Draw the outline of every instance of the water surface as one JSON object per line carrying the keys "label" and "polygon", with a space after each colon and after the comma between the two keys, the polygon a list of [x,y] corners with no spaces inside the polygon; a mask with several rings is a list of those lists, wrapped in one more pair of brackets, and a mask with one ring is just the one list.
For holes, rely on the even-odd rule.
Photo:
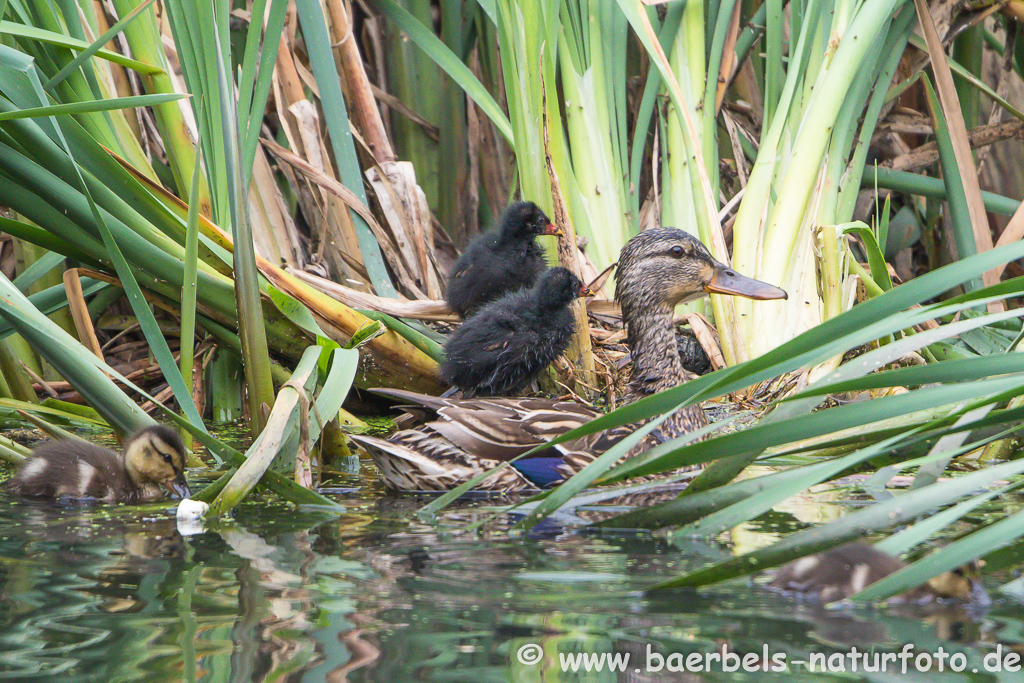
{"label": "water surface", "polygon": [[[464,529],[490,512],[500,501],[472,500],[444,514],[435,524],[420,523],[412,514],[426,499],[391,496],[357,476],[329,494],[347,507],[345,514],[297,510],[268,499],[246,502],[233,517],[190,537],[178,534],[171,503],[132,508],[43,505],[0,496],[0,680],[106,683],[112,681],[646,681],[1023,681],[1024,673],[985,671],[994,653],[1024,652],[1022,605],[1003,598],[982,615],[954,607],[934,610],[862,608],[830,611],[775,595],[746,580],[695,593],[678,591],[646,596],[641,590],[652,583],[727,556],[735,549],[843,512],[828,491],[799,507],[780,507],[752,525],[713,542],[688,542],[675,546],[647,533],[592,534],[547,525],[524,537],[508,533],[507,522],[495,521],[472,533]],[[852,671],[851,650],[896,654],[912,643],[913,654],[945,652],[967,666],[963,673],[916,673]],[[845,671],[811,673],[807,669],[812,654]],[[711,665],[711,673],[672,671],[700,660]],[[626,660],[625,670],[610,674],[606,667]],[[578,655],[606,658],[590,660],[590,673]],[[748,670],[725,670],[730,662]]]}

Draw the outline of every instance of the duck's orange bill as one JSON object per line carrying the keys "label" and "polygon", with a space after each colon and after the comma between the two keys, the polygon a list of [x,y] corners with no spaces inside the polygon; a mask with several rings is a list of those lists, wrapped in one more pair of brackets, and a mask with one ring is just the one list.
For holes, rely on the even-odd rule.
{"label": "duck's orange bill", "polygon": [[730,268],[717,266],[711,279],[705,286],[704,291],[711,293],[735,295],[757,300],[787,299],[788,295],[783,289],[758,280],[741,275]]}

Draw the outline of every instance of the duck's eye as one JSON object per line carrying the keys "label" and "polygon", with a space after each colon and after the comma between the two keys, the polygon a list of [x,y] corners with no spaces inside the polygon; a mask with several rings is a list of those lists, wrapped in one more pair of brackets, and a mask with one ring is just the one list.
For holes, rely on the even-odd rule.
{"label": "duck's eye", "polygon": [[162,453],[163,460],[168,463],[172,463],[172,458],[171,454],[167,453]]}
{"label": "duck's eye", "polygon": [[681,246],[678,245],[671,247],[670,252],[671,255],[676,258],[682,258],[684,255],[684,250]]}

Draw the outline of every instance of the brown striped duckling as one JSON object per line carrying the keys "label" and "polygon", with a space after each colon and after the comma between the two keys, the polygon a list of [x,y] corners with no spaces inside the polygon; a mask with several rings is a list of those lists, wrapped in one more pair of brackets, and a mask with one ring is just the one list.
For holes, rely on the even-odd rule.
{"label": "brown striped duckling", "polygon": [[[784,565],[767,585],[772,590],[801,595],[827,603],[844,599],[862,591],[870,585],[907,566],[904,561],[864,543],[855,542],[833,548],[821,553],[804,557]],[[908,603],[926,603],[938,600],[956,600],[986,605],[990,603],[981,581],[981,563],[975,560],[952,571],[939,574],[923,585],[894,597],[892,601]]]}
{"label": "brown striped duckling", "polygon": [[11,481],[11,491],[25,497],[52,500],[60,499],[98,501],[110,503],[138,503],[159,500],[163,495],[162,486],[176,496],[184,498],[190,495],[184,476],[185,448],[177,432],[165,425],[153,425],[135,432],[127,442],[123,454],[98,445],[81,441],[51,441],[34,450]]}

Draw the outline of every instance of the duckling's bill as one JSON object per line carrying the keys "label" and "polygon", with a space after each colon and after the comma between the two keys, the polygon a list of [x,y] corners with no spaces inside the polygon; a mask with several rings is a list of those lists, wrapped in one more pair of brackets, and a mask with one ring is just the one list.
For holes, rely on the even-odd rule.
{"label": "duckling's bill", "polygon": [[705,286],[704,291],[710,293],[737,295],[756,300],[763,300],[788,299],[786,291],[778,287],[740,274],[720,264],[715,267],[712,278]]}
{"label": "duckling's bill", "polygon": [[163,484],[171,494],[183,499],[188,499],[192,495],[186,481],[184,471],[172,480],[165,480]]}

